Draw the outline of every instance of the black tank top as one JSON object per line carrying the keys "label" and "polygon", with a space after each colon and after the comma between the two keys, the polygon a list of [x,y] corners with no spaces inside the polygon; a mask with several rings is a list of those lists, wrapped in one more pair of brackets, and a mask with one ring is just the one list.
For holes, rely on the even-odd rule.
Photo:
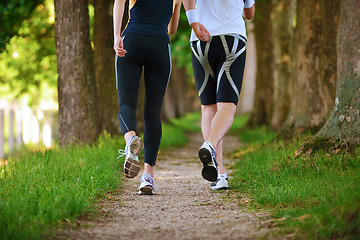
{"label": "black tank top", "polygon": [[170,40],[168,34],[168,25],[172,16],[173,8],[173,0],[137,0],[134,5],[130,10],[130,18],[126,28],[123,33],[123,37],[128,33],[134,33],[147,35],[161,38],[169,42]]}

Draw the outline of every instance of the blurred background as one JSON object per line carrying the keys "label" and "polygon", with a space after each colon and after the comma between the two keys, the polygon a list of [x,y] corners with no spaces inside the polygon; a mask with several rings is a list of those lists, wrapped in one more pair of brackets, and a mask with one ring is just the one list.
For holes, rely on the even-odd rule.
{"label": "blurred background", "polygon": [[[23,144],[39,144],[48,148],[56,144],[64,145],[74,138],[82,142],[93,143],[101,133],[106,132],[115,135],[121,134],[117,118],[118,104],[115,86],[114,53],[113,49],[112,0],[67,1],[67,5],[62,1],[55,1],[55,9],[53,0],[15,1],[1,1],[0,47],[0,158],[5,158]],[[242,91],[237,110],[238,114],[250,114],[249,125],[265,125],[280,132],[284,136],[298,133],[308,129],[316,132],[326,121],[334,105],[335,100],[337,68],[336,39],[340,10],[340,0],[327,1],[265,0],[257,0],[256,5],[256,15],[254,20],[246,21],[248,34],[246,67]],[[190,112],[199,111],[200,105],[194,83],[191,64],[191,51],[189,47],[190,26],[182,9],[178,31],[171,39],[173,65],[172,74],[163,105],[162,117],[165,122],[172,118],[179,118]],[[142,131],[143,86],[141,86],[138,105],[138,131]],[[66,55],[70,51],[79,52],[82,59],[77,64]],[[78,41],[75,34],[83,36],[85,40]],[[128,20],[128,13],[126,9],[123,24]],[[69,46],[75,49],[65,49],[64,41]],[[88,75],[80,75],[84,71]]]}

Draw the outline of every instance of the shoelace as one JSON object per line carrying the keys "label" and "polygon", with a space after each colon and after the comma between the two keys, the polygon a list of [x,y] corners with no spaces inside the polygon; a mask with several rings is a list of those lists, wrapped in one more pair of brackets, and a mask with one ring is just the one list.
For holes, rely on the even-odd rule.
{"label": "shoelace", "polygon": [[126,153],[125,149],[119,149],[118,152],[120,155],[116,158],[118,159],[125,155],[126,155]]}
{"label": "shoelace", "polygon": [[155,182],[154,180],[153,184],[156,191],[159,192],[160,190],[160,189],[156,183]]}
{"label": "shoelace", "polygon": [[[153,185],[154,189],[158,192],[160,191],[160,189],[156,183],[155,183],[154,179],[151,179],[150,184]],[[148,181],[147,182],[145,177],[144,179],[147,183]]]}

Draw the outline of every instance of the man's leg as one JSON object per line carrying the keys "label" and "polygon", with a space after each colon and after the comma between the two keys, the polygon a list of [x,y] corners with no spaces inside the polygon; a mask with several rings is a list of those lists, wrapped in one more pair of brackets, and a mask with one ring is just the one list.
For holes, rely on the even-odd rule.
{"label": "man's leg", "polygon": [[[236,109],[236,105],[232,103],[219,103],[216,105],[202,106],[202,112],[203,116],[202,121],[202,126],[204,139],[210,142],[214,147],[216,151],[217,155],[216,159],[218,164],[218,170],[220,174],[227,173],[223,165],[222,152],[222,142],[223,138],[230,128],[233,122],[234,117]],[[214,109],[218,109],[214,113]]]}

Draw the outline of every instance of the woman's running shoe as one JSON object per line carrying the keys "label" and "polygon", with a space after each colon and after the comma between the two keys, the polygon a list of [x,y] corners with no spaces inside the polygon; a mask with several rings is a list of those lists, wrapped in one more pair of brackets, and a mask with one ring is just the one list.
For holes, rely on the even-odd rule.
{"label": "woman's running shoe", "polygon": [[118,158],[123,157],[121,156],[126,155],[124,163],[124,172],[126,177],[131,178],[132,178],[136,177],[140,170],[140,164],[138,156],[139,156],[142,150],[143,146],[143,142],[141,138],[137,136],[132,136],[129,141],[125,148],[125,150],[121,149],[119,149],[120,156]]}
{"label": "woman's running shoe", "polygon": [[148,174],[142,174],[144,175],[141,177],[139,190],[138,194],[141,195],[154,195],[155,193],[154,189],[155,183],[153,178],[150,174],[146,173]]}

